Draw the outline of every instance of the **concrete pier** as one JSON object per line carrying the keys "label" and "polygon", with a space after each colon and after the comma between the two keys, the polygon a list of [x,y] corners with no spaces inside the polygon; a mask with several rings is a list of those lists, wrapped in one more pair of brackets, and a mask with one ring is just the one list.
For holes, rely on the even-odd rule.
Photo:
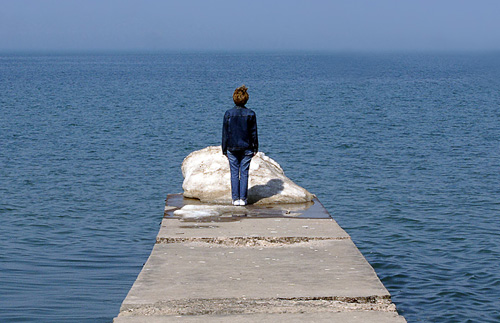
{"label": "concrete pier", "polygon": [[[149,258],[122,304],[119,315],[113,321],[118,323],[133,322],[241,322],[407,322],[397,312],[388,292],[345,231],[335,222],[317,199],[312,203],[300,205],[247,206],[243,207],[208,205],[202,205],[198,201],[184,198],[179,194],[168,195],[165,214],[154,248]],[[203,217],[177,216],[185,210],[199,214],[204,213]],[[173,212],[182,208],[181,212]]]}

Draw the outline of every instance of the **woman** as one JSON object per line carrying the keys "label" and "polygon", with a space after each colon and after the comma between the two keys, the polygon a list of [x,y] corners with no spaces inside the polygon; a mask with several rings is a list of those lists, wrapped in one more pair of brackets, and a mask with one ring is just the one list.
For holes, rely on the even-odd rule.
{"label": "woman", "polygon": [[252,158],[258,151],[258,140],[256,116],[254,111],[245,107],[249,97],[247,89],[244,85],[235,90],[233,94],[233,99],[235,106],[225,112],[223,123],[222,138],[222,153],[226,155],[229,161],[231,177],[231,188],[233,205],[243,206],[247,204],[248,182],[248,178],[250,162]]}

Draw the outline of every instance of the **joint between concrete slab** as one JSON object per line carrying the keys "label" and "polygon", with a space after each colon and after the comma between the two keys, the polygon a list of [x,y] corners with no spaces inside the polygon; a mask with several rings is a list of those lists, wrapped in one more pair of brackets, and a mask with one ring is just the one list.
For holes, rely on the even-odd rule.
{"label": "joint between concrete slab", "polygon": [[345,237],[216,237],[214,238],[198,237],[185,238],[181,237],[157,237],[156,242],[158,244],[185,243],[190,243],[194,242],[199,243],[204,243],[214,245],[237,247],[265,247],[282,246],[295,244],[325,241],[348,240],[352,239],[349,236]]}
{"label": "joint between concrete slab", "polygon": [[239,298],[209,299],[184,299],[158,302],[154,304],[132,305],[123,305],[119,316],[168,315],[225,315],[265,313],[269,314],[284,313],[307,313],[330,312],[370,311],[389,312],[396,312],[396,308],[388,296],[371,296],[367,297],[316,297],[284,298],[252,299]]}

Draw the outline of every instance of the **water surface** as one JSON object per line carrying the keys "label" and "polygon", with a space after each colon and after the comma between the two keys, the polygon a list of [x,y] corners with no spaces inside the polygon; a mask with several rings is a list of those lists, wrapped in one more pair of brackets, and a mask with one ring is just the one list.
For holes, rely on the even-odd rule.
{"label": "water surface", "polygon": [[317,195],[326,208],[353,239],[388,288],[401,314],[410,322],[500,322],[500,221],[500,54],[115,54],[64,54],[58,55],[0,54],[0,242],[0,322],[108,322],[112,320],[154,245],[167,193],[182,192],[181,162],[189,152],[220,143],[223,112],[230,107],[232,90],[243,83],[249,87],[249,105],[258,115],[261,150],[281,164],[287,176]]}

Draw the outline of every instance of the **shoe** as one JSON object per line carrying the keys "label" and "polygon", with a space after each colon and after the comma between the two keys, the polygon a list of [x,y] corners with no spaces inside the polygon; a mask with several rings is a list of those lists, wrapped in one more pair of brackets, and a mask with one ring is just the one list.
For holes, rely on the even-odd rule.
{"label": "shoe", "polygon": [[239,203],[238,205],[242,206],[246,206],[247,205],[247,201],[245,200],[241,199],[240,198]]}
{"label": "shoe", "polygon": [[234,206],[239,206],[240,204],[240,200],[233,200],[232,203]]}

